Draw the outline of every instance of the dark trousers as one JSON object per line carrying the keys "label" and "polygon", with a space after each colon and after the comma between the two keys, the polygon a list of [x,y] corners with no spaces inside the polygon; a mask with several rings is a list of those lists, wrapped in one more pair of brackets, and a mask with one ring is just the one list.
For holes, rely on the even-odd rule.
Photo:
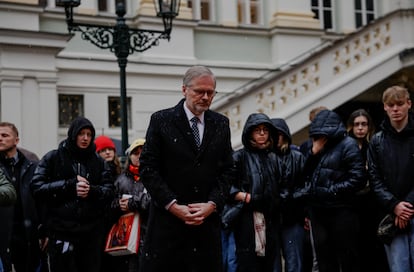
{"label": "dark trousers", "polygon": [[[37,272],[41,267],[41,254],[37,239],[29,243],[25,240],[23,234],[19,237],[12,236],[14,237],[11,240],[10,247],[10,251],[1,253],[0,258],[2,260],[4,271],[8,272],[12,271],[12,266],[15,266],[13,271],[20,272]],[[40,270],[41,272],[46,271],[44,270]]]}
{"label": "dark trousers", "polygon": [[67,242],[52,238],[49,239],[48,250],[48,257],[50,272],[99,272],[100,270],[102,254],[102,247],[103,239],[100,233],[95,233],[95,232],[88,235],[83,235],[73,242]]}
{"label": "dark trousers", "polygon": [[359,229],[360,229],[358,215],[355,211],[349,208],[311,208],[310,218],[312,223],[312,232],[314,239],[317,262],[318,262],[319,272],[360,272],[360,264],[358,247]]}

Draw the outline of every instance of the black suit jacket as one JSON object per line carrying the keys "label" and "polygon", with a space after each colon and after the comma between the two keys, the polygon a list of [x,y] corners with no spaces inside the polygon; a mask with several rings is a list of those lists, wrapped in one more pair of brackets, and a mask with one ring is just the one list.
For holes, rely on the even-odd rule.
{"label": "black suit jacket", "polygon": [[[195,271],[208,271],[205,269],[214,269],[212,271],[221,271],[213,265],[220,264],[220,222],[218,212],[211,214],[201,226],[189,226],[166,210],[165,206],[175,199],[180,204],[184,204],[213,201],[217,206],[217,211],[221,211],[228,193],[229,185],[232,174],[232,151],[230,137],[229,120],[225,116],[209,110],[204,113],[205,124],[203,140],[199,149],[196,144],[187,118],[183,106],[184,100],[181,100],[175,107],[157,112],[152,115],[146,137],[146,141],[140,159],[141,164],[140,169],[141,179],[151,196],[152,200],[144,253],[148,261],[155,263],[164,262],[166,268],[172,271],[173,264],[167,265],[169,256],[173,251],[175,256],[180,256],[184,259],[194,259],[199,268]],[[159,266],[144,265],[146,271],[160,271],[154,268]],[[196,256],[191,256],[190,252],[197,252]],[[177,257],[172,262],[181,258]]]}

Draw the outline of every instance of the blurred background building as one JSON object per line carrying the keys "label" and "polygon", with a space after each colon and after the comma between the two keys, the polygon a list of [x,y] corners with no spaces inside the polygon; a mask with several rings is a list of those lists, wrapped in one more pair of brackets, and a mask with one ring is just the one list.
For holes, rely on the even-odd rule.
{"label": "blurred background building", "polygon": [[[295,143],[299,144],[307,137],[308,115],[311,108],[325,106],[338,112],[345,120],[354,109],[362,107],[368,110],[378,123],[382,117],[381,93],[384,89],[393,84],[403,84],[413,92],[414,34],[414,0],[297,0],[293,1],[257,0],[181,0],[179,15],[174,21],[170,41],[160,40],[158,45],[142,53],[135,53],[129,56],[126,71],[129,142],[145,135],[150,115],[156,110],[175,105],[182,96],[181,91],[182,76],[190,65],[207,65],[217,76],[217,93],[212,108],[227,115],[231,122],[233,146],[237,149],[241,144],[241,132],[247,116],[253,112],[263,112],[272,117],[285,118],[291,129]],[[113,53],[99,48],[81,38],[80,33],[68,34],[63,7],[56,7],[53,0],[0,0],[0,120],[14,122],[20,130],[22,146],[41,156],[65,138],[68,126],[73,118],[80,115],[88,118],[95,124],[97,135],[105,134],[115,139],[121,139],[121,122],[119,84],[119,68]],[[84,23],[112,25],[116,22],[115,0],[84,0],[75,10],[75,20]],[[153,0],[123,0],[127,9],[126,19],[128,26],[143,29],[163,29],[162,21],[155,16]]]}

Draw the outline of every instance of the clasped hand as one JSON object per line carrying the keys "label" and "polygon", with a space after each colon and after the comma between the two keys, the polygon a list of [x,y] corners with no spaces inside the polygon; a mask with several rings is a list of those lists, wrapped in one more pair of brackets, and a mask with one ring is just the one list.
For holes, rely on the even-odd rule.
{"label": "clasped hand", "polygon": [[170,212],[176,216],[189,225],[201,225],[208,216],[215,210],[215,206],[211,203],[194,203],[186,205],[182,205],[175,203],[169,208]]}
{"label": "clasped hand", "polygon": [[414,215],[414,209],[412,204],[408,202],[404,201],[400,201],[396,206],[395,205],[394,212],[396,215],[395,221],[395,225],[402,229],[406,228],[408,226],[410,218]]}
{"label": "clasped hand", "polygon": [[76,185],[77,196],[81,197],[82,198],[86,198],[88,195],[90,188],[89,181],[85,178],[79,175],[77,175],[77,179],[78,181]]}

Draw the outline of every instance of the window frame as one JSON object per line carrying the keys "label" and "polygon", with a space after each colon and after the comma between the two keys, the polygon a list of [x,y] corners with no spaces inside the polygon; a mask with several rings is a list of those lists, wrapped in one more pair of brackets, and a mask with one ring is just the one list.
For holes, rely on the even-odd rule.
{"label": "window frame", "polygon": [[[355,23],[355,27],[358,28],[362,27],[366,25],[370,22],[376,19],[377,13],[376,5],[376,1],[374,0],[354,0],[354,5]],[[372,10],[368,10],[367,7],[367,1],[372,1]],[[361,19],[361,25],[358,24],[358,15],[360,15]],[[359,1],[361,9],[357,9],[357,7],[356,2]],[[372,15],[372,19],[370,21],[367,17],[371,15]]]}
{"label": "window frame", "polygon": [[[328,31],[335,31],[336,27],[336,23],[334,19],[336,17],[335,6],[335,1],[331,0],[329,0],[330,2],[330,7],[324,5],[324,1],[327,1],[325,0],[315,0],[318,2],[316,7],[313,5],[312,0],[311,1],[311,11],[315,13],[315,17],[313,18],[317,18],[320,22],[322,28]],[[326,24],[325,16],[325,12],[330,12],[331,27],[327,27]]]}
{"label": "window frame", "polygon": [[[66,94],[58,94],[58,127],[61,128],[68,128],[73,120],[78,117],[83,116],[84,116],[85,108],[85,99],[84,95],[80,94],[68,94],[64,93]],[[64,101],[61,100],[65,98],[66,98],[72,101],[66,101],[66,103],[70,104],[74,104],[75,100],[78,100],[79,102],[77,107],[69,107],[69,108],[62,104]],[[62,116],[63,112],[62,111],[66,109],[66,111],[68,109],[72,112],[68,114],[68,117],[64,118],[64,116]],[[75,112],[78,111],[77,113]],[[65,119],[67,120],[62,120]]]}
{"label": "window frame", "polygon": [[[108,127],[111,129],[116,128],[120,128],[122,127],[121,104],[121,100],[119,96],[108,96],[107,100],[108,112],[107,121],[108,119]],[[131,97],[126,97],[127,115],[127,124],[128,128],[132,128],[132,116],[131,105],[132,101]],[[111,108],[111,106],[116,104],[116,109]]]}

